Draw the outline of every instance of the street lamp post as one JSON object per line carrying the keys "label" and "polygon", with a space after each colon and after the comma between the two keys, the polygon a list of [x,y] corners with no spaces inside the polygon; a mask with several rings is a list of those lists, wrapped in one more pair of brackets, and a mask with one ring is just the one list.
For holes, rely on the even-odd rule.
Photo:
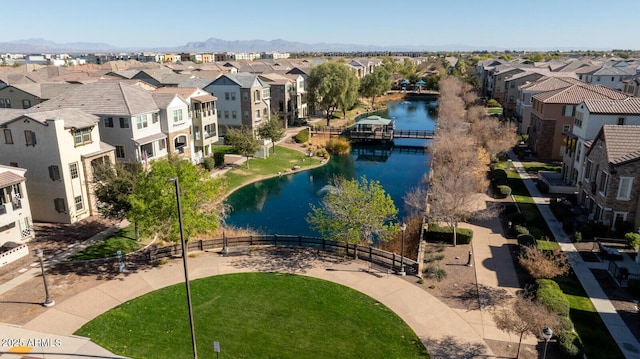
{"label": "street lamp post", "polygon": [[542,335],[545,341],[545,343],[543,355],[543,359],[546,359],[547,346],[549,341],[553,334],[553,332],[550,328],[546,327],[542,330]]}
{"label": "street lamp post", "polygon": [[180,192],[179,181],[177,177],[168,179],[168,182],[174,182],[175,187],[178,215],[182,253],[186,290],[190,325],[192,344],[193,358],[197,359],[197,353],[195,331],[191,297],[187,263],[187,250],[184,235],[182,213],[181,209]]}
{"label": "street lamp post", "polygon": [[406,275],[404,264],[404,258],[405,254],[404,250],[405,246],[405,232],[407,227],[405,223],[403,222],[400,227],[402,232],[401,252],[401,268],[399,273],[402,277]]}
{"label": "street lamp post", "polygon": [[47,281],[46,281],[44,265],[43,260],[43,251],[39,248],[35,250],[35,254],[37,258],[38,258],[40,263],[43,280],[45,292],[45,300],[42,304],[43,306],[48,307],[55,305],[55,301],[51,299],[48,289]]}

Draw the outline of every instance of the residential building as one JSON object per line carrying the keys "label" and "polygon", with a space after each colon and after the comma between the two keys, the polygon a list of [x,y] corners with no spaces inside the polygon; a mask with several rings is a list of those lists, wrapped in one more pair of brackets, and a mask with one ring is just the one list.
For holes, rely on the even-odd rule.
{"label": "residential building", "polygon": [[224,136],[228,128],[239,128],[244,126],[255,130],[263,121],[268,119],[271,113],[270,94],[270,86],[254,74],[246,73],[239,73],[235,74],[225,74],[214,80],[203,89],[218,98],[218,120],[220,135]]}
{"label": "residential building", "polygon": [[588,211],[590,219],[604,223],[615,231],[624,221],[626,227],[636,230],[640,225],[640,126],[630,125],[604,125],[599,131],[585,155],[584,178],[580,185],[580,202]]}
{"label": "residential building", "polygon": [[0,142],[0,164],[26,168],[26,183],[33,220],[45,222],[72,223],[98,213],[96,201],[92,188],[94,167],[105,162],[114,163],[114,147],[101,142],[100,133],[98,129],[99,117],[74,109],[57,109],[52,111],[26,112],[18,114],[14,111],[0,111],[0,124],[5,140]]}
{"label": "residential building", "polygon": [[575,116],[572,131],[567,134],[564,145],[562,174],[566,184],[577,186],[577,183],[582,180],[582,171],[584,164],[585,155],[591,143],[604,125],[640,125],[640,98],[630,97],[619,100],[586,100],[576,107]]}
{"label": "residential building", "polygon": [[531,111],[533,103],[533,95],[540,93],[566,88],[580,81],[572,78],[558,77],[544,77],[539,80],[521,85],[518,89],[518,97],[516,101],[516,111],[515,116],[518,123],[518,132],[524,134],[528,134],[529,132],[531,121]]}
{"label": "residential building", "polygon": [[490,97],[499,101],[503,101],[506,90],[505,79],[513,75],[524,71],[523,69],[517,68],[510,64],[496,66],[489,74],[490,78],[488,82],[488,93]]}
{"label": "residential building", "polygon": [[177,155],[195,162],[193,157],[194,149],[193,138],[191,133],[192,121],[189,110],[189,106],[187,102],[177,94],[165,93],[153,93],[152,95],[155,102],[159,109],[159,116],[152,116],[152,121],[160,121],[162,132],[167,136],[168,142],[168,153]]}
{"label": "residential building", "polygon": [[628,79],[624,80],[623,81],[623,92],[631,96],[633,96],[640,97],[640,74],[638,74]]}
{"label": "residential building", "polygon": [[216,104],[217,98],[200,88],[178,87],[180,88],[167,87],[157,89],[155,93],[176,94],[182,98],[189,106],[189,117],[192,122],[192,140],[193,144],[192,159],[196,162],[201,162],[204,157],[210,156],[213,152],[212,146],[219,140],[218,131],[217,109]]}
{"label": "residential building", "polygon": [[32,83],[28,84],[15,84],[0,88],[0,108],[7,108],[26,109],[38,104],[49,99],[74,87],[79,86],[78,84],[62,83]]}
{"label": "residential building", "polygon": [[[25,183],[26,180],[25,175],[26,169],[2,165],[0,165],[0,248],[6,248],[24,244],[34,238],[28,192]],[[4,251],[0,250],[0,266],[4,265],[5,261]]]}
{"label": "residential building", "polygon": [[542,160],[561,161],[563,156],[563,147],[566,134],[571,132],[574,123],[576,107],[585,100],[599,100],[622,99],[629,97],[623,93],[603,86],[583,83],[578,83],[568,87],[557,90],[537,94],[533,96],[533,103],[531,115],[531,127],[529,134],[528,142],[536,155]]}
{"label": "residential building", "polygon": [[593,66],[576,70],[579,79],[587,83],[600,85],[617,90],[622,90],[624,85],[623,81],[635,76],[637,72],[635,68],[624,63],[619,63],[612,66],[603,65],[605,66]]}
{"label": "residential building", "polygon": [[117,161],[142,163],[152,159],[167,157],[167,135],[163,133],[159,119],[160,111],[151,93],[136,85],[125,82],[96,82],[86,84],[68,91],[36,106],[37,110],[42,111],[62,109],[77,109],[100,117],[99,129],[101,140],[115,147],[115,156]]}
{"label": "residential building", "polygon": [[273,73],[259,75],[260,79],[270,86],[271,100],[272,105],[271,108],[272,114],[276,114],[282,121],[285,128],[292,126],[300,119],[306,116],[306,98],[304,88],[304,78],[299,75],[282,75]]}

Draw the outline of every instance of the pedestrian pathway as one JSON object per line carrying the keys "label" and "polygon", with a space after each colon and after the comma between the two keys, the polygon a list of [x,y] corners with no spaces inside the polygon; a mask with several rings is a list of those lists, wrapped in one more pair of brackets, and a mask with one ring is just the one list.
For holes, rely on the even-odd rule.
{"label": "pedestrian pathway", "polygon": [[541,194],[535,185],[532,176],[528,174],[513,152],[509,152],[509,156],[523,181],[541,214],[544,218],[562,250],[567,256],[575,273],[609,331],[626,358],[640,359],[640,344],[619,315],[590,270],[589,265],[585,263],[575,247],[562,228],[562,224],[556,219],[549,206],[550,198]]}

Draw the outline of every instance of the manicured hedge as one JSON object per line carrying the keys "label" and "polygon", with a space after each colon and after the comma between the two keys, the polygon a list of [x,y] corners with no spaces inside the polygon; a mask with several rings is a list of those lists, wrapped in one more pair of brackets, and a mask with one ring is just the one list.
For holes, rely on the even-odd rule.
{"label": "manicured hedge", "polygon": [[508,181],[507,180],[508,176],[504,169],[495,169],[491,171],[491,174],[492,182],[494,186],[507,185]]}
{"label": "manicured hedge", "polygon": [[574,359],[583,358],[583,345],[579,336],[575,331],[570,331],[566,330],[562,331],[558,334],[558,341],[560,349],[561,354],[563,358]]}
{"label": "manicured hedge", "polygon": [[[435,223],[430,223],[428,227],[427,240],[435,242],[447,242],[452,243],[453,239],[453,233],[450,227],[446,226],[440,226]],[[457,238],[457,244],[470,244],[473,236],[473,232],[471,229],[461,228],[456,228]]]}
{"label": "manicured hedge", "polygon": [[309,129],[305,129],[301,131],[294,137],[294,140],[298,143],[305,143],[309,141],[310,134]]}
{"label": "manicured hedge", "polygon": [[506,185],[498,185],[497,188],[502,198],[504,198],[510,195],[511,195],[512,191],[510,186]]}
{"label": "manicured hedge", "polygon": [[555,281],[548,279],[539,279],[537,282],[538,288],[536,294],[537,299],[550,310],[564,317],[569,317],[570,305],[566,296]]}
{"label": "manicured hedge", "polygon": [[222,167],[224,166],[225,154],[222,152],[215,152],[213,155],[214,163],[215,167]]}

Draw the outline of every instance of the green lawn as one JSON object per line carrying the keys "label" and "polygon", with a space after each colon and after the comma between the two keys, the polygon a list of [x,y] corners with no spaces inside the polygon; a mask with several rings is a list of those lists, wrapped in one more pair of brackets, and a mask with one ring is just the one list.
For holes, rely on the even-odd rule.
{"label": "green lawn", "polygon": [[560,165],[556,165],[537,162],[525,162],[521,164],[523,165],[523,166],[527,172],[537,173],[539,171],[546,171],[559,172],[561,171],[561,167]]}
{"label": "green lawn", "polygon": [[503,112],[503,108],[499,107],[489,107],[491,108],[487,108],[487,113],[490,114],[502,114]]}
{"label": "green lawn", "polygon": [[[216,358],[211,346],[214,340],[220,342],[221,358],[429,358],[425,348],[406,323],[382,304],[352,289],[333,283],[310,277],[275,273],[245,273],[209,277],[192,281],[191,290],[199,358]],[[176,284],[129,301],[101,315],[78,330],[75,334],[86,337],[117,354],[138,358],[192,358],[191,342],[184,284]]]}
{"label": "green lawn", "polygon": [[280,146],[276,146],[276,153],[271,153],[269,157],[265,159],[259,158],[251,158],[249,161],[249,167],[244,163],[226,173],[224,177],[227,183],[229,189],[234,189],[242,185],[250,182],[260,177],[277,175],[278,172],[285,174],[292,171],[292,168],[297,165],[302,168],[316,166],[320,164],[320,160],[314,157],[310,158],[300,151]]}
{"label": "green lawn", "polygon": [[118,250],[121,250],[123,254],[129,253],[139,249],[143,244],[135,240],[135,228],[133,224],[131,224],[112,235],[103,241],[97,243],[88,247],[83,250],[76,253],[70,257],[70,260],[87,260],[91,259],[115,257]]}
{"label": "green lawn", "polygon": [[[607,329],[576,276],[572,271],[570,275],[559,277],[554,279],[569,299],[570,305],[570,317],[585,347],[585,351],[588,358],[625,358]],[[545,235],[552,240],[552,234],[520,177],[516,171],[507,170],[509,185],[520,208],[527,218],[527,223],[531,233],[537,237]],[[542,249],[553,249],[559,247],[558,243],[554,241],[537,240],[537,246]],[[522,163],[528,171],[534,167],[542,167],[538,162],[527,167],[527,163]]]}

